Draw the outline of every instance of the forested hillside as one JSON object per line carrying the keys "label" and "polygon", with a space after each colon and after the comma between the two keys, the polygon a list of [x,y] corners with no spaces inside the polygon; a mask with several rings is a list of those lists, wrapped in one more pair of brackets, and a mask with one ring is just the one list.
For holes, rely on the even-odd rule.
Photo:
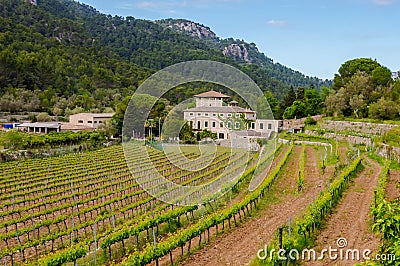
{"label": "forested hillside", "polygon": [[166,28],[169,28],[177,32],[180,32],[201,40],[211,47],[220,50],[224,55],[232,58],[237,62],[241,64],[254,64],[261,67],[268,75],[282,83],[286,87],[294,86],[296,88],[301,86],[308,87],[312,85],[318,89],[323,86],[331,87],[332,83],[330,80],[323,80],[316,77],[310,77],[283,65],[276,63],[270,58],[263,53],[259,51],[255,43],[248,43],[242,40],[231,38],[221,39],[208,27],[198,23],[182,19],[163,19],[165,20],[155,21]]}
{"label": "forested hillside", "polygon": [[[271,91],[274,97],[282,100],[292,84],[295,88],[300,85],[308,86],[314,79],[300,81],[297,77],[299,73],[282,66],[284,71],[279,75],[280,65],[270,62],[270,66],[277,66],[273,69],[259,62],[271,60],[260,53],[250,53],[252,58],[261,57],[253,62],[241,61],[201,38],[194,37],[164,26],[159,23],[127,17],[126,18],[102,14],[91,7],[71,0],[56,0],[38,1],[37,7],[24,0],[5,0],[0,3],[0,111],[18,112],[23,111],[45,111],[55,115],[63,115],[84,110],[89,111],[103,111],[107,106],[112,108],[126,96],[131,94],[143,80],[156,71],[172,64],[188,60],[203,59],[214,60],[227,63],[237,67],[253,78],[264,92]],[[192,94],[209,89],[191,84]],[[182,99],[183,94],[169,100]],[[316,79],[316,88],[321,85]]]}

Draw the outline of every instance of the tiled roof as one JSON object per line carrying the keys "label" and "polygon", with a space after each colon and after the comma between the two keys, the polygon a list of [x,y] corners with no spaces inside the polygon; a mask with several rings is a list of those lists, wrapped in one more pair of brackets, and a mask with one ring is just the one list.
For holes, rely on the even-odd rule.
{"label": "tiled roof", "polygon": [[201,98],[229,98],[231,97],[218,92],[212,90],[212,91],[205,92],[194,96],[194,97]]}
{"label": "tiled roof", "polygon": [[199,107],[191,108],[184,111],[185,112],[209,112],[228,113],[255,113],[254,111],[240,107],[236,106],[219,106],[221,107],[215,106],[201,106]]}

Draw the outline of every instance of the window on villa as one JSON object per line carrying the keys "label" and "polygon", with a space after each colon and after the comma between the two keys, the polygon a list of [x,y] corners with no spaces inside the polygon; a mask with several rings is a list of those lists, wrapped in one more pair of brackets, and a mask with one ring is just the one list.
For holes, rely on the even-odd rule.
{"label": "window on villa", "polygon": [[205,128],[209,127],[208,126],[208,121],[205,121],[204,124]]}
{"label": "window on villa", "polygon": [[224,126],[223,122],[220,122],[220,128],[223,128]]}
{"label": "window on villa", "polygon": [[190,116],[193,116],[193,113],[190,113]]}
{"label": "window on villa", "polygon": [[213,113],[213,117],[216,117],[217,114]]}
{"label": "window on villa", "polygon": [[236,113],[236,117],[239,118],[240,116],[240,114],[238,113]]}
{"label": "window on villa", "polygon": [[222,113],[219,115],[222,117],[225,115]]}
{"label": "window on villa", "polygon": [[91,124],[92,122],[93,121],[89,121],[87,122]]}
{"label": "window on villa", "polygon": [[264,128],[264,124],[262,123],[260,123],[260,129],[263,130]]}
{"label": "window on villa", "polygon": [[78,123],[84,123],[84,121],[82,120],[78,120]]}
{"label": "window on villa", "polygon": [[212,122],[212,127],[215,128],[216,126],[216,122]]}
{"label": "window on villa", "polygon": [[238,122],[235,123],[235,128],[238,129],[239,129],[240,125],[240,123]]}
{"label": "window on villa", "polygon": [[255,123],[253,123],[255,122],[251,123],[251,129],[253,129],[254,131],[255,127]]}
{"label": "window on villa", "polygon": [[231,117],[232,115],[233,114],[229,113],[228,112],[227,117]]}
{"label": "window on villa", "polygon": [[196,114],[199,116],[201,116],[201,113]]}
{"label": "window on villa", "polygon": [[231,127],[231,122],[228,122],[227,124],[227,128],[230,129]]}
{"label": "window on villa", "polygon": [[272,124],[270,123],[268,123],[268,128],[269,130],[272,129]]}
{"label": "window on villa", "polygon": [[209,116],[209,114],[207,113],[205,113],[205,116]]}

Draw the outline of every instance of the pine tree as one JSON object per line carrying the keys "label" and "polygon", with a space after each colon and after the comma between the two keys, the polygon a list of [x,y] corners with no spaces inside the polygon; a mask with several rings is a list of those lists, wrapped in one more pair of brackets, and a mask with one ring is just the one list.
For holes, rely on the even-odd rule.
{"label": "pine tree", "polygon": [[298,87],[297,91],[296,98],[297,101],[301,101],[304,102],[305,100],[305,88],[303,87]]}
{"label": "pine tree", "polygon": [[290,88],[288,92],[284,98],[284,99],[280,104],[279,110],[278,119],[282,118],[283,115],[287,107],[293,106],[292,105],[293,103],[296,99],[296,94],[294,90],[293,86],[290,86]]}
{"label": "pine tree", "polygon": [[293,86],[290,86],[290,88],[287,94],[284,99],[284,103],[285,109],[288,107],[290,107],[296,99],[296,94],[294,90]]}

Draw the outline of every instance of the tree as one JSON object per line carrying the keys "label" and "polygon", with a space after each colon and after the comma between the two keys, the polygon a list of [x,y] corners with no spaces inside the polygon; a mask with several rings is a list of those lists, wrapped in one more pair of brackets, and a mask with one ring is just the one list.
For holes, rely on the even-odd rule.
{"label": "tree", "polygon": [[1,145],[7,148],[9,148],[13,150],[22,147],[23,141],[23,133],[19,132],[16,130],[10,130],[10,131],[6,133],[1,135],[0,142]]}
{"label": "tree", "polygon": [[118,133],[118,129],[117,126],[118,126],[116,121],[112,119],[108,120],[107,120],[98,127],[98,130],[103,131],[105,135],[109,138],[110,138],[117,134]]}
{"label": "tree", "polygon": [[294,90],[293,86],[290,86],[290,88],[283,101],[280,105],[280,110],[278,118],[279,117],[283,117],[283,115],[285,111],[288,107],[292,106],[292,105],[296,99],[296,94]]}
{"label": "tree", "polygon": [[292,106],[291,106],[287,108],[286,109],[283,115],[283,119],[301,118],[306,116],[307,108],[305,103],[301,101],[295,101]]}
{"label": "tree", "polygon": [[342,115],[344,110],[348,107],[345,98],[344,93],[345,95],[345,89],[341,88],[338,92],[334,92],[330,94],[329,95],[326,99],[325,103],[327,114],[333,114],[336,118],[338,115]]}
{"label": "tree", "polygon": [[304,103],[305,99],[305,88],[303,87],[298,87],[296,95],[296,100],[299,101],[303,101]]}
{"label": "tree", "polygon": [[385,86],[393,82],[391,75],[391,71],[386,67],[382,66],[380,66],[376,68],[371,72],[372,80],[372,81],[375,86]]}
{"label": "tree", "polygon": [[369,107],[369,116],[376,119],[385,119],[392,120],[396,118],[399,114],[399,105],[394,102],[390,100],[386,100],[383,96],[376,103],[372,103]]}
{"label": "tree", "polygon": [[68,116],[75,114],[82,113],[86,111],[81,107],[77,107],[75,108],[72,110],[71,110],[68,108],[65,109],[65,115]]}
{"label": "tree", "polygon": [[317,123],[317,121],[313,119],[309,114],[305,120],[305,125],[316,125]]}
{"label": "tree", "polygon": [[291,106],[296,99],[296,94],[294,90],[293,86],[291,86],[284,100],[285,107],[286,106],[288,107]]}
{"label": "tree", "polygon": [[276,99],[271,91],[266,91],[265,94],[265,96],[270,106],[270,107],[275,119],[279,119],[279,101]]}
{"label": "tree", "polygon": [[38,122],[48,122],[52,121],[52,119],[48,113],[41,113],[36,116],[38,117],[36,117]]}
{"label": "tree", "polygon": [[209,130],[205,129],[204,130],[198,133],[198,136],[199,140],[204,140],[202,139],[210,138],[214,140],[217,139],[217,133],[214,133]]}
{"label": "tree", "polygon": [[147,119],[144,126],[146,128],[148,128],[148,136],[149,140],[153,140],[154,138],[154,130],[153,130],[156,126],[156,121],[153,119]]}
{"label": "tree", "polygon": [[190,144],[194,144],[196,141],[193,130],[192,129],[187,122],[185,122],[182,127],[180,131],[179,132],[179,138],[183,143]]}
{"label": "tree", "polygon": [[126,96],[121,102],[116,105],[116,111],[112,119],[115,123],[117,126],[117,130],[118,134],[122,134],[122,132],[124,117],[127,107],[131,98],[130,96]]}
{"label": "tree", "polygon": [[321,88],[321,92],[320,96],[322,101],[325,101],[329,94],[330,94],[331,90],[330,88],[324,86],[322,87]]}
{"label": "tree", "polygon": [[359,109],[364,103],[364,97],[361,93],[360,95],[355,95],[351,97],[349,103],[353,110],[353,112],[356,118],[360,117],[359,116],[358,113]]}
{"label": "tree", "polygon": [[322,110],[322,100],[321,100],[319,92],[314,88],[310,88],[312,89],[307,89],[305,92],[305,101],[307,109],[306,113],[310,115],[314,115],[321,114]]}
{"label": "tree", "polygon": [[371,75],[374,70],[379,67],[383,67],[375,60],[374,60],[367,58],[359,58],[355,59],[349,60],[342,64],[338,71],[340,73],[335,75],[334,81],[332,87],[334,89],[337,91],[342,87],[347,84],[347,83],[351,78],[354,75],[358,72],[363,72],[367,74],[367,75]]}
{"label": "tree", "polygon": [[396,101],[400,99],[400,79],[399,79],[397,80],[396,80],[391,88],[390,92],[390,96],[393,101]]}
{"label": "tree", "polygon": [[157,117],[153,117],[151,112],[153,108],[156,104],[158,100],[156,97],[146,94],[135,94],[131,97],[129,96],[123,99],[123,101],[117,105],[116,110],[114,117],[118,125],[119,132],[123,132],[121,133],[130,138],[135,130],[135,134],[139,134],[143,135],[146,122],[146,120],[150,119],[154,119]]}
{"label": "tree", "polygon": [[372,85],[372,80],[370,76],[366,73],[364,72],[358,72],[352,76],[349,80],[347,84],[344,86],[345,90],[344,96],[345,96],[347,101],[349,101],[353,96],[361,94],[367,99],[369,98],[374,88]]}
{"label": "tree", "polygon": [[393,146],[397,146],[398,147],[400,143],[400,127],[398,126],[391,128],[390,130],[384,133],[382,137],[382,141],[386,144]]}

